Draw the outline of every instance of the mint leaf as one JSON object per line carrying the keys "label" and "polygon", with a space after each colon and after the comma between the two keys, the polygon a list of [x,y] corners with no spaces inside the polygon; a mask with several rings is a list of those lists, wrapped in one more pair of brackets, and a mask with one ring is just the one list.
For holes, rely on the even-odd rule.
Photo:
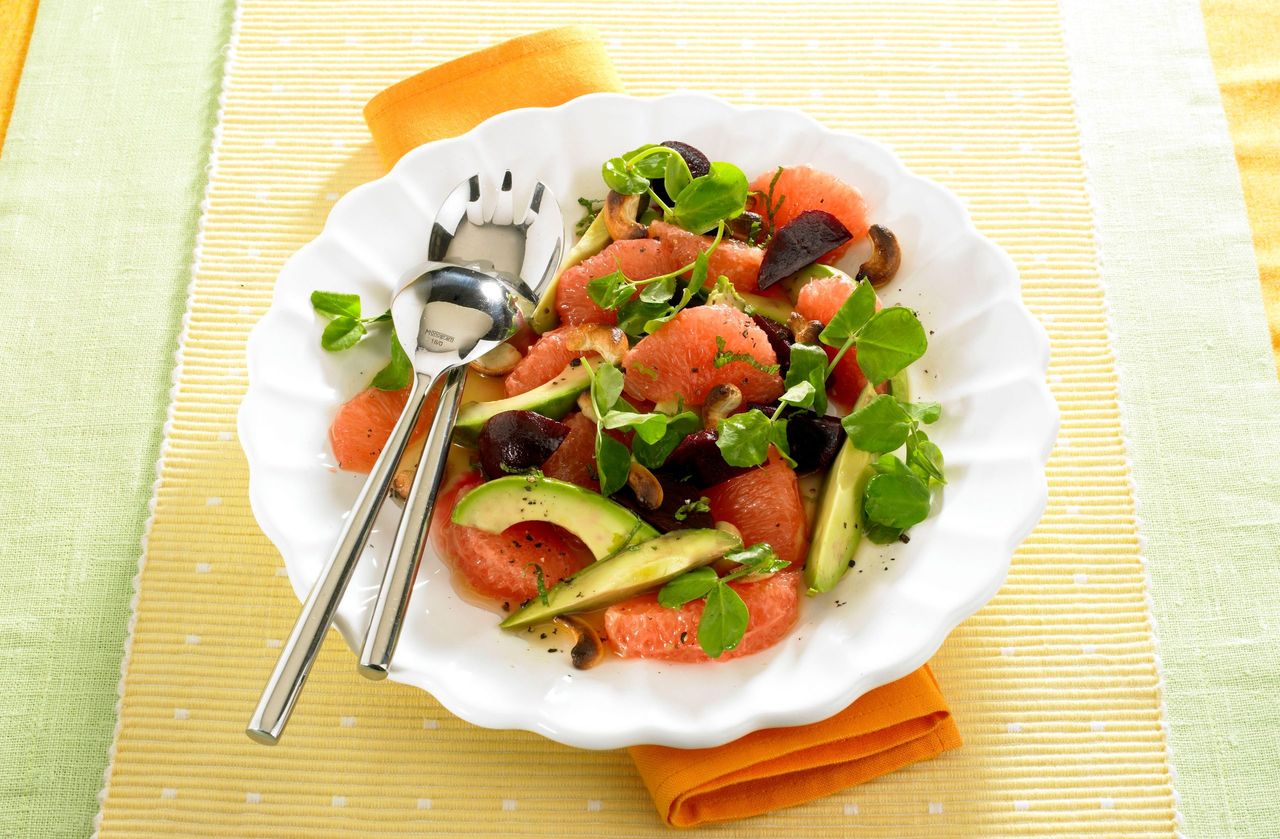
{"label": "mint leaf", "polygon": [[777,374],[780,369],[780,364],[764,365],[752,355],[745,353],[731,352],[726,350],[726,341],[721,335],[715,335],[715,342],[718,350],[713,358],[713,366],[718,369],[735,362],[741,362],[746,363],[756,369],[769,374]]}
{"label": "mint leaf", "polygon": [[649,189],[649,180],[637,172],[621,157],[614,157],[605,162],[602,167],[602,177],[605,183],[611,190],[624,195],[642,195]]}
{"label": "mint leaf", "polygon": [[366,328],[359,320],[346,316],[336,317],[328,323],[322,333],[321,340],[322,348],[333,353],[350,348],[360,341],[366,333]]}
{"label": "mint leaf", "polygon": [[675,448],[686,436],[701,428],[701,420],[695,412],[685,411],[668,418],[665,431],[661,439],[652,444],[645,442],[639,435],[633,442],[633,454],[638,462],[650,469],[656,469],[662,466]]}
{"label": "mint leaf", "polygon": [[870,283],[864,280],[858,283],[854,290],[819,335],[819,340],[826,345],[839,348],[852,338],[865,326],[875,313],[876,295]]}
{"label": "mint leaf", "polygon": [[716,444],[728,465],[745,467],[758,465],[766,461],[773,425],[770,418],[757,408],[719,420],[717,427],[717,437]]}
{"label": "mint leaf", "polygon": [[592,381],[591,388],[593,403],[598,417],[604,417],[618,401],[623,390],[624,378],[617,368],[607,364],[602,364],[595,367],[591,377]]}
{"label": "mint leaf", "polygon": [[597,438],[596,459],[597,474],[601,493],[606,496],[611,495],[626,485],[630,467],[631,455],[626,446],[609,435],[600,433]]}
{"label": "mint leaf", "polygon": [[670,221],[690,232],[703,233],[716,225],[720,221],[738,216],[744,211],[749,189],[748,181],[742,170],[732,164],[718,161],[710,163],[710,170],[707,175],[695,178],[674,197],[675,203]]}
{"label": "mint leaf", "polygon": [[390,339],[390,359],[387,365],[376,374],[372,382],[372,386],[378,389],[392,391],[402,389],[408,385],[412,372],[412,363],[404,351],[393,328]]}
{"label": "mint leaf", "polygon": [[864,510],[869,521],[889,527],[904,530],[924,520],[929,515],[931,498],[927,483],[908,469],[905,473],[881,473],[872,476],[868,482],[864,497]]}
{"label": "mint leaf", "polygon": [[902,307],[891,307],[876,313],[858,333],[855,343],[858,365],[871,384],[879,384],[920,358],[927,349],[927,339],[922,326],[912,311]]}
{"label": "mint leaf", "polygon": [[890,395],[879,395],[863,407],[844,417],[841,423],[854,446],[866,452],[879,453],[894,451],[906,443],[915,423],[899,401]]}
{"label": "mint leaf", "polygon": [[361,315],[361,305],[359,296],[354,294],[320,291],[313,291],[309,298],[315,311],[330,318],[344,317],[354,319],[359,319]]}
{"label": "mint leaf", "polygon": [[590,280],[587,285],[588,296],[596,305],[606,309],[616,309],[632,298],[635,288],[620,270]]}
{"label": "mint leaf", "polygon": [[813,411],[820,415],[825,414],[827,406],[827,398],[825,389],[827,358],[825,351],[820,346],[799,343],[792,346],[790,361],[784,384],[789,389],[802,382],[809,382],[814,388],[814,398],[811,406]]}
{"label": "mint leaf", "polygon": [[654,444],[661,440],[665,434],[669,417],[660,413],[641,413],[611,410],[603,419],[603,426],[608,429],[630,428],[634,429],[638,438],[649,444]]}
{"label": "mint leaf", "polygon": [[749,614],[746,604],[738,594],[726,584],[719,583],[706,594],[706,605],[700,619],[697,636],[700,645],[706,654],[713,659],[736,647],[744,635],[749,621]]}
{"label": "mint leaf", "polygon": [[720,583],[714,569],[704,566],[687,572],[676,577],[661,588],[658,593],[658,601],[661,606],[668,608],[677,608],[691,601],[705,597]]}

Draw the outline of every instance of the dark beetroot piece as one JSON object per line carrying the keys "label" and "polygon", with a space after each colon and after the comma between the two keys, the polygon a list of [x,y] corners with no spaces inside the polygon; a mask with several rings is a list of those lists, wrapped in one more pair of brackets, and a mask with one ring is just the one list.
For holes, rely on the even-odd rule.
{"label": "dark beetroot piece", "polygon": [[836,455],[846,436],[838,418],[818,415],[805,411],[795,413],[788,418],[787,437],[791,456],[796,462],[795,472],[799,475],[807,474],[829,467]]}
{"label": "dark beetroot piece", "polygon": [[764,254],[758,278],[758,288],[765,289],[814,262],[824,255],[852,239],[850,231],[832,214],[819,210],[806,210],[775,232]]}
{"label": "dark beetroot piece", "polygon": [[671,453],[663,467],[663,471],[678,477],[687,477],[693,486],[704,488],[718,484],[749,471],[750,467],[735,467],[726,463],[716,443],[716,432],[709,430],[702,430],[689,435]]}
{"label": "dark beetroot piece", "polygon": [[780,365],[780,375],[785,376],[789,367],[791,347],[794,337],[790,329],[782,324],[761,315],[751,315],[752,320],[765,334],[775,354]]}
{"label": "dark beetroot piece", "polygon": [[703,497],[704,492],[698,487],[666,475],[657,475],[663,489],[663,503],[656,509],[649,510],[639,503],[629,486],[615,493],[614,500],[631,510],[648,523],[663,533],[681,529],[713,527],[714,521],[709,512],[686,510],[686,517],[682,520],[676,518],[676,513],[683,507]]}
{"label": "dark beetroot piece", "polygon": [[[661,145],[674,150],[683,158],[690,171],[691,177],[696,178],[710,174],[710,161],[700,150],[686,143],[670,140],[661,142]],[[673,196],[669,195],[662,180],[656,180],[650,184],[654,191],[665,204],[671,205]]]}
{"label": "dark beetroot piece", "polygon": [[493,479],[539,467],[556,451],[571,429],[565,424],[530,411],[514,410],[496,414],[484,424],[478,439],[478,448],[480,464],[487,478]]}

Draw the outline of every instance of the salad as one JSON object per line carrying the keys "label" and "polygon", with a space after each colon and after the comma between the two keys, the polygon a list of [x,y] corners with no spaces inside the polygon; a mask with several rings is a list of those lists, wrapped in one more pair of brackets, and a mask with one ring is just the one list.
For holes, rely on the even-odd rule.
{"label": "salad", "polygon": [[[871,222],[858,189],[808,165],[779,166],[750,180],[738,166],[709,158],[685,142],[643,145],[602,164],[601,200],[584,198],[577,239],[552,287],[520,334],[473,364],[453,438],[447,478],[435,507],[430,536],[465,595],[502,611],[501,626],[585,668],[613,655],[690,662],[732,659],[764,650],[789,634],[807,594],[830,592],[857,563],[858,543],[907,541],[910,528],[928,517],[935,493],[945,482],[943,456],[925,429],[942,415],[938,403],[910,401],[907,369],[927,350],[927,333],[911,309],[882,305],[875,290],[894,280],[902,255],[894,233]],[[392,336],[390,362],[335,417],[329,435],[340,468],[368,472],[405,404],[411,365]],[[317,290],[311,303],[328,321],[320,338],[323,349],[339,352],[390,326],[387,314],[364,318],[358,296]],[[394,484],[405,493],[418,457],[411,449]]]}

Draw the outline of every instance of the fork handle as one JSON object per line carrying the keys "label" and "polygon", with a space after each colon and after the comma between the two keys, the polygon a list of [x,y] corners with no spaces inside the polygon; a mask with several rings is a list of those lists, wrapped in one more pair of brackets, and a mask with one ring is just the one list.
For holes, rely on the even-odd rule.
{"label": "fork handle", "polygon": [[358,667],[360,673],[370,679],[385,679],[403,626],[413,585],[427,540],[435,501],[444,473],[451,434],[459,408],[466,369],[460,366],[451,369],[445,374],[432,424],[404,508],[365,639]]}
{"label": "fork handle", "polygon": [[419,375],[413,381],[406,408],[397,422],[343,525],[334,549],[310,591],[246,729],[247,736],[258,742],[273,746],[279,740],[367,542],[402,457],[420,417],[432,382],[430,377]]}

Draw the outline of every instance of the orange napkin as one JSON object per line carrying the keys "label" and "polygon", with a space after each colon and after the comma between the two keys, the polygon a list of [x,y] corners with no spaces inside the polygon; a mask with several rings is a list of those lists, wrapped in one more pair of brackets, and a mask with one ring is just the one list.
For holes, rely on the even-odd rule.
{"label": "orange napkin", "polygon": [[[934,677],[926,666],[898,681],[872,691],[832,718],[812,725],[756,732],[722,747],[694,750],[646,746],[629,750],[661,816],[671,825],[682,827],[755,815],[819,798],[961,745],[960,737]],[[621,91],[621,84],[593,29],[566,27],[524,36],[427,70],[380,92],[365,108],[365,118],[388,168],[410,149],[430,141],[461,134],[492,115],[518,107],[557,105],[588,92]]]}

